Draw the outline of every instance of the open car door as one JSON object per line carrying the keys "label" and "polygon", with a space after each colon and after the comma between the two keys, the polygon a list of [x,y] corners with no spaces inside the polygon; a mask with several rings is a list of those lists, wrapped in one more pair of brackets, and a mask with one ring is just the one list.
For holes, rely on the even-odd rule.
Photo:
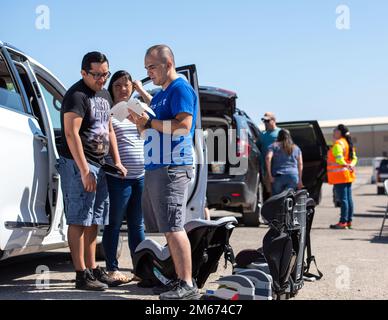
{"label": "open car door", "polygon": [[[206,146],[204,142],[203,135],[201,134],[202,130],[197,130],[201,128],[201,114],[197,73],[195,65],[186,65],[188,66],[177,67],[176,70],[182,77],[189,82],[194,89],[197,95],[197,100],[198,102],[197,107],[196,130],[194,140],[194,146],[195,152],[193,152],[194,160],[193,168],[194,166],[193,177],[189,185],[189,189],[186,216],[186,222],[198,218],[204,218],[204,211],[207,181],[207,164],[205,163],[206,155]],[[155,95],[162,87],[155,87],[149,77],[142,80],[143,86],[151,95]]]}
{"label": "open car door", "polygon": [[299,121],[295,122],[288,122],[276,123],[280,128],[284,128],[290,131],[294,143],[300,147],[303,157],[303,182],[311,197],[319,204],[320,200],[321,189],[326,173],[326,161],[328,148],[324,137],[320,127],[317,121]]}

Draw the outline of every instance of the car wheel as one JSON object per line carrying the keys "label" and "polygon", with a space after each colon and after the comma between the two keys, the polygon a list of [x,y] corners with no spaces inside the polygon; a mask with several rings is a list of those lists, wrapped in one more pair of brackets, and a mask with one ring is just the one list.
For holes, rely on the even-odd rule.
{"label": "car wheel", "polygon": [[385,188],[383,187],[377,187],[377,194],[380,195],[384,195],[385,193]]}
{"label": "car wheel", "polygon": [[243,222],[245,226],[253,227],[257,227],[260,226],[260,219],[262,203],[262,194],[260,184],[257,189],[257,195],[256,200],[255,211],[253,212],[247,211],[249,212],[243,212]]}
{"label": "car wheel", "polygon": [[[96,260],[99,261],[105,261],[106,259],[106,257],[104,249],[102,242],[100,243],[98,243],[96,247]],[[119,238],[117,250],[116,258],[119,259],[121,255],[122,251],[123,244],[123,240],[121,236]]]}

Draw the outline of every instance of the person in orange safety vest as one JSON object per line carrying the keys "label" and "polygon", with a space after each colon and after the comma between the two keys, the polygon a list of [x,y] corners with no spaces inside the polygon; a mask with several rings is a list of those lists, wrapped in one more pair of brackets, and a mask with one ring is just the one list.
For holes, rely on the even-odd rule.
{"label": "person in orange safety vest", "polygon": [[329,226],[333,229],[351,229],[354,207],[352,197],[352,183],[356,180],[355,168],[357,161],[356,151],[354,147],[350,133],[347,127],[341,124],[335,128],[333,133],[334,143],[332,147],[328,152],[327,165],[327,169],[328,183],[334,185],[334,190],[336,197],[340,202],[341,206],[341,212],[340,221],[336,224]]}

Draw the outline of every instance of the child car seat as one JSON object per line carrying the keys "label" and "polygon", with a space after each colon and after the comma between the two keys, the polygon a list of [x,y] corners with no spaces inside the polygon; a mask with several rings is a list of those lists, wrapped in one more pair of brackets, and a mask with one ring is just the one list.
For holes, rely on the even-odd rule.
{"label": "child car seat", "polygon": [[[268,199],[264,204],[261,212],[262,216],[268,223],[270,227],[263,240],[263,247],[257,250],[243,250],[236,257],[236,264],[234,270],[235,274],[239,274],[245,269],[254,269],[269,273],[272,279],[273,292],[277,299],[288,298],[294,296],[303,286],[303,277],[305,270],[304,256],[306,244],[310,245],[309,233],[311,228],[313,214],[308,214],[308,212],[314,212],[315,203],[308,200],[308,194],[306,190],[294,191],[290,189]],[[309,210],[307,210],[307,202],[309,205]],[[312,254],[308,252],[309,256]]]}
{"label": "child car seat", "polygon": [[[226,259],[233,260],[233,252],[229,244],[229,239],[235,226],[237,225],[237,220],[233,217],[226,217],[215,221],[209,221],[198,219],[193,220],[186,223],[185,228],[191,245],[192,257],[192,274],[197,284],[198,288],[202,288],[211,273],[216,272],[221,255],[224,253]],[[144,280],[148,281],[153,287],[162,283],[166,284],[176,279],[176,275],[174,266],[168,246],[162,246],[154,240],[146,239],[137,246],[133,260],[135,274]]]}

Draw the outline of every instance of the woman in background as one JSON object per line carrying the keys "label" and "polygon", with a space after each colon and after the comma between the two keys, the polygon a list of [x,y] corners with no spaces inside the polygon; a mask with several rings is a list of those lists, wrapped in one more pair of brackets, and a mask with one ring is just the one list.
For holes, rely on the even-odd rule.
{"label": "woman in background", "polygon": [[341,209],[340,219],[338,223],[330,226],[333,229],[352,229],[352,220],[354,211],[354,207],[352,197],[352,183],[356,180],[355,168],[357,161],[356,151],[354,147],[350,133],[347,127],[340,123],[334,130],[333,135],[334,143],[332,147],[328,152],[327,169],[328,183],[334,185],[334,191],[336,194],[336,199],[340,201]]}
{"label": "woman in background", "polygon": [[276,142],[270,145],[266,156],[266,167],[272,187],[272,196],[280,193],[290,188],[295,190],[303,188],[302,178],[303,166],[302,152],[298,146],[293,143],[290,132],[285,129],[279,130],[279,133]]}

